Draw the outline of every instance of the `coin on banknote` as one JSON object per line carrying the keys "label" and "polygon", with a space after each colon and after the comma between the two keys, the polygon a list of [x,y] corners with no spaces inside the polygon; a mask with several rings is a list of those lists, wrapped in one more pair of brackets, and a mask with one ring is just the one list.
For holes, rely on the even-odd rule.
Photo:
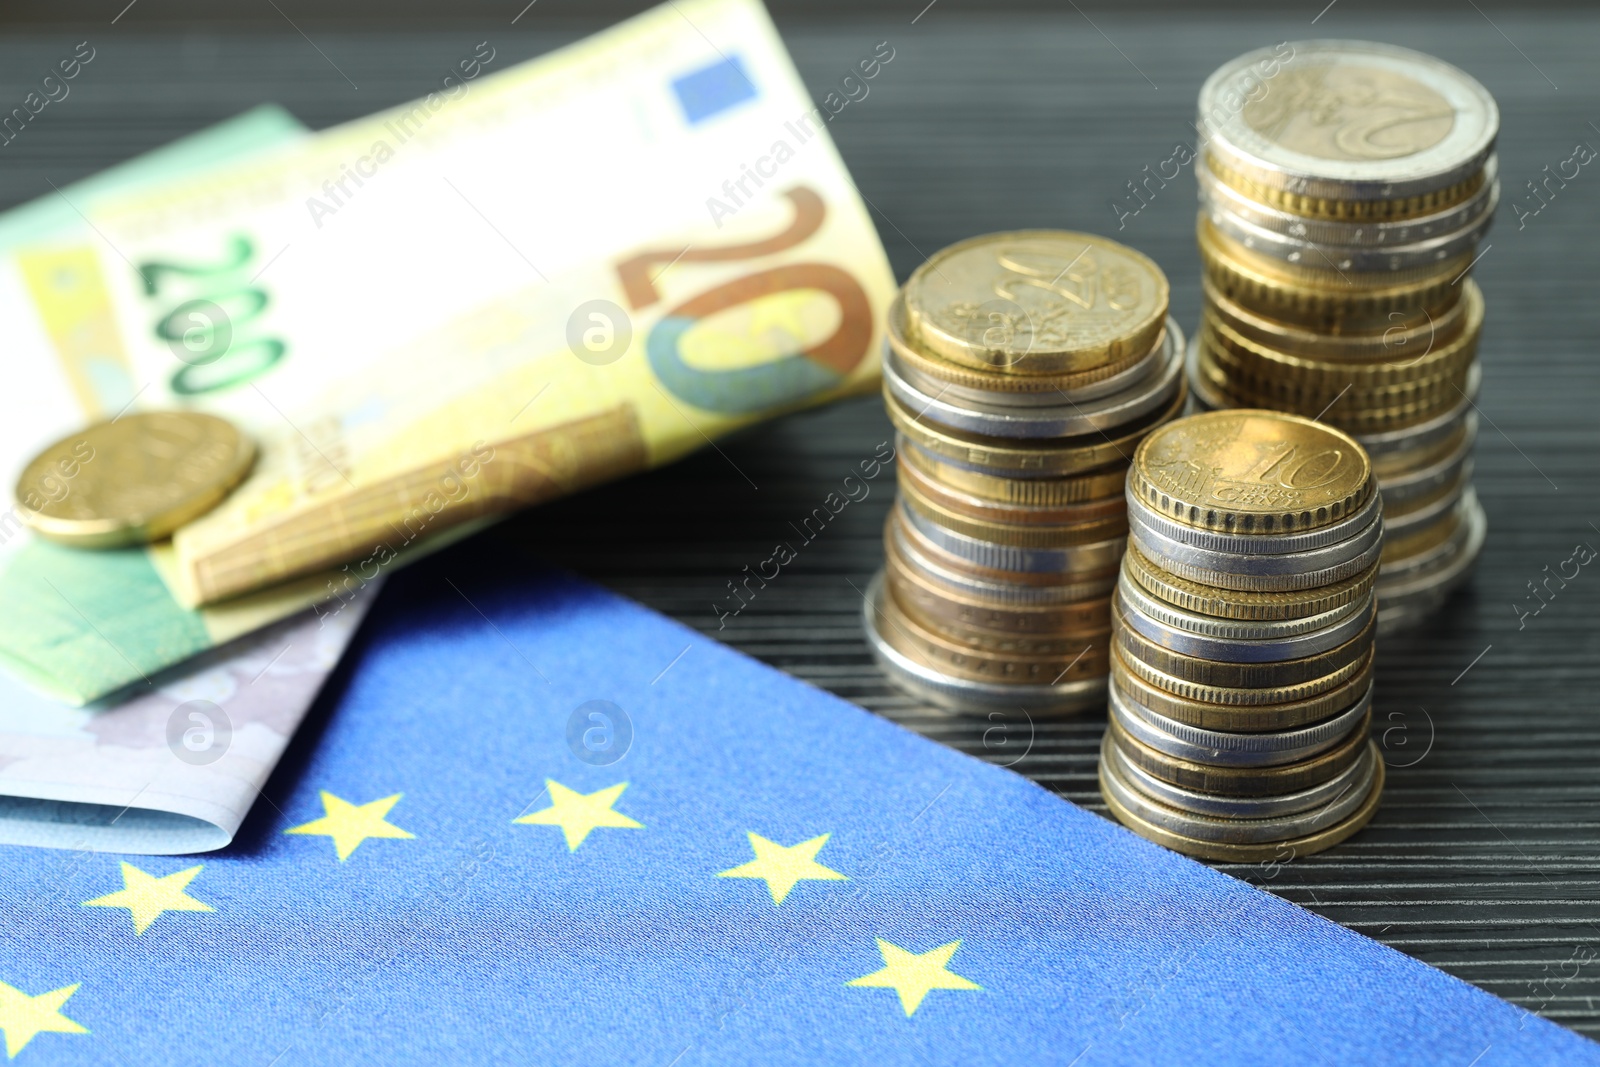
{"label": "coin on banknote", "polygon": [[255,458],[255,445],[231,423],[214,415],[171,411],[127,414],[62,438],[39,452],[25,467],[15,489],[19,513],[42,536],[77,547],[104,548],[154,541],[213,508],[248,472]]}
{"label": "coin on banknote", "polygon": [[1147,257],[1106,238],[1066,231],[1030,230],[990,234],[960,242],[932,255],[908,280],[904,295],[907,323],[912,339],[943,358],[966,366],[1026,375],[1081,371],[1148,352],[1163,327],[1170,291],[1163,272]]}

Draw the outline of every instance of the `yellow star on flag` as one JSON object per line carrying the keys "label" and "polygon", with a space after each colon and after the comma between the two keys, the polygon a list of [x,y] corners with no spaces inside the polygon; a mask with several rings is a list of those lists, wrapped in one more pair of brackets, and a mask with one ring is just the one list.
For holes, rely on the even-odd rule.
{"label": "yellow star on flag", "polygon": [[203,867],[198,865],[164,877],[156,877],[126,862],[121,862],[121,869],[124,885],[122,890],[84,902],[84,906],[125,908],[129,910],[137,935],[141,934],[166,911],[211,912],[215,909],[187,894],[186,889]]}
{"label": "yellow star on flag", "polygon": [[547,779],[546,784],[552,806],[512,820],[518,824],[558,826],[562,829],[569,851],[575,851],[594,828],[643,828],[641,824],[612,808],[627,786],[625,782],[585,795],[570,789],[553,780]]}
{"label": "yellow star on flag", "polygon": [[331,836],[339,861],[344,861],[368,838],[413,839],[414,835],[388,822],[386,817],[404,794],[397,794],[361,805],[354,805],[326,791],[321,791],[320,795],[325,811],[324,817],[284,830],[286,834]]}
{"label": "yellow star on flag", "polygon": [[61,1013],[60,1009],[80,986],[75,984],[37,995],[31,996],[5,983],[0,981],[0,1031],[4,1032],[8,1059],[16,1057],[39,1033],[87,1034],[87,1029]]}
{"label": "yellow star on flag", "polygon": [[832,835],[825,834],[789,847],[783,846],[750,831],[747,835],[756,858],[749,863],[718,873],[717,877],[765,879],[775,906],[780,905],[797,883],[802,880],[846,880],[846,876],[816,862],[815,857]]}
{"label": "yellow star on flag", "polygon": [[955,990],[980,990],[982,986],[948,970],[946,966],[961,944],[959,939],[921,954],[912,953],[880,938],[876,942],[886,966],[880,970],[847,982],[847,986],[889,988],[897,992],[906,1016],[912,1015],[929,992],[936,989]]}

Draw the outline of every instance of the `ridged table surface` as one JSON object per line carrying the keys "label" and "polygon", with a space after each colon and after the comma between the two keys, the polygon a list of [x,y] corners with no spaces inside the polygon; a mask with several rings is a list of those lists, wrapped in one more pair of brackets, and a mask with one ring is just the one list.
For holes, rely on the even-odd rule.
{"label": "ridged table surface", "polygon": [[[1314,36],[1372,37],[1424,49],[1469,69],[1495,93],[1502,111],[1500,216],[1477,272],[1488,302],[1476,483],[1491,524],[1473,582],[1427,628],[1380,644],[1374,727],[1391,768],[1383,806],[1367,830],[1329,853],[1288,862],[1222,869],[1590,1036],[1600,1036],[1600,645],[1594,624],[1600,577],[1583,568],[1534,616],[1528,586],[1555,572],[1580,541],[1599,546],[1600,336],[1600,160],[1585,167],[1521,225],[1511,205],[1538,206],[1524,183],[1559,167],[1579,142],[1600,147],[1600,17],[1495,4],[1414,14],[1344,5],[1272,17],[1175,14],[1120,18],[1114,11],[986,18],[912,4],[905,18],[800,22],[781,27],[808,84],[819,96],[884,40],[896,56],[831,126],[901,277],[941,245],[979,232],[1044,225],[1114,234],[1153,256],[1171,276],[1176,317],[1191,329],[1199,308],[1192,175],[1184,171],[1119,228],[1109,203],[1193,136],[1188,124],[1199,84],[1217,64],[1248,47]],[[520,516],[472,543],[473,565],[513,566],[537,558],[562,562],[746,652],[954,747],[1013,768],[1074,802],[1103,813],[1094,780],[1103,713],[1063,722],[963,721],[918,705],[889,687],[871,664],[860,630],[861,591],[881,561],[880,527],[894,490],[890,470],[803,545],[794,530],[891,433],[879,402],[869,397],[755,429],[669,468]],[[0,102],[8,107],[85,37],[98,51],[71,91],[0,152],[0,204],[14,204],[268,99],[318,128],[424,93],[447,66],[488,38],[506,65],[577,37],[586,27],[529,31],[504,24],[425,33],[324,31],[222,35],[139,28],[136,8],[119,22],[8,34],[0,44]],[[714,605],[732,606],[727,588],[785,540],[799,556],[724,625]],[[580,146],[548,146],[553,165],[580,165]]]}

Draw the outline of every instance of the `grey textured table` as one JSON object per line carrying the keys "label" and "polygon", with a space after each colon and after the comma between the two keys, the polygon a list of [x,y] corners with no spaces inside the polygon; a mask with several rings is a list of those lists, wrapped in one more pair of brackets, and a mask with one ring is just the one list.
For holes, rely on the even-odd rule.
{"label": "grey textured table", "polygon": [[[1322,2],[1274,16],[1065,14],[979,18],[940,6],[892,20],[831,19],[782,27],[805,78],[820,94],[880,40],[895,47],[895,59],[832,127],[902,278],[929,251],[975,232],[1056,225],[1116,233],[1108,202],[1185,138],[1198,84],[1215,65],[1249,46],[1317,35],[1379,38],[1428,50],[1473,71],[1500,99],[1502,216],[1477,271],[1489,300],[1477,483],[1492,525],[1475,580],[1428,629],[1381,644],[1375,727],[1392,768],[1383,807],[1369,829],[1330,853],[1289,863],[1223,869],[1591,1036],[1600,1036],[1600,743],[1600,641],[1591,622],[1600,580],[1585,569],[1538,614],[1520,623],[1513,606],[1581,540],[1600,545],[1600,472],[1596,472],[1600,250],[1600,166],[1589,165],[1520,230],[1511,203],[1530,203],[1523,183],[1569,157],[1577,141],[1600,145],[1600,17],[1484,3],[1407,13],[1340,3],[1309,24]],[[864,502],[851,505],[723,630],[713,607],[745,565],[761,560],[891,431],[871,398],[780,420],[670,468],[515,518],[454,555],[461,566],[513,567],[538,558],[562,562],[753,655],[960,749],[1011,766],[1071,800],[1101,812],[1093,774],[1103,715],[1057,724],[967,722],[944,717],[897,694],[873,670],[860,635],[858,593],[880,560],[879,533],[893,485],[882,477]],[[490,38],[506,65],[575,38],[591,26],[527,31],[502,23],[447,31],[320,31],[221,35],[140,29],[137,8],[123,20],[9,34],[0,44],[0,101],[17,101],[77,40],[90,39],[98,54],[71,92],[0,152],[0,204],[19,202],[264,100],[277,100],[317,128],[418,95],[472,43]],[[1192,326],[1199,310],[1191,177],[1186,173],[1160,191],[1118,236],[1154,256],[1171,275],[1177,317]],[[577,157],[573,147],[549,146],[553,166]]]}

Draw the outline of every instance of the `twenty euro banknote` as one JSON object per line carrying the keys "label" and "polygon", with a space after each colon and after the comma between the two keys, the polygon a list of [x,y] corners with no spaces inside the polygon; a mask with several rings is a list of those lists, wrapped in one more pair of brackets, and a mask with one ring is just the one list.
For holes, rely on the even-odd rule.
{"label": "twenty euro banknote", "polygon": [[174,535],[174,582],[190,603],[209,604],[343,563],[329,596],[359,587],[418,539],[465,520],[536,502],[680,456],[732,430],[785,410],[875,388],[880,317],[892,293],[893,277],[862,200],[758,0],[676,0],[559,52],[498,73],[489,43],[465,47],[455,75],[424,100],[319,134],[249,164],[163,185],[90,212],[107,245],[99,250],[128,374],[141,385],[140,407],[196,407],[232,418],[257,439],[262,455],[252,475],[224,504]]}

